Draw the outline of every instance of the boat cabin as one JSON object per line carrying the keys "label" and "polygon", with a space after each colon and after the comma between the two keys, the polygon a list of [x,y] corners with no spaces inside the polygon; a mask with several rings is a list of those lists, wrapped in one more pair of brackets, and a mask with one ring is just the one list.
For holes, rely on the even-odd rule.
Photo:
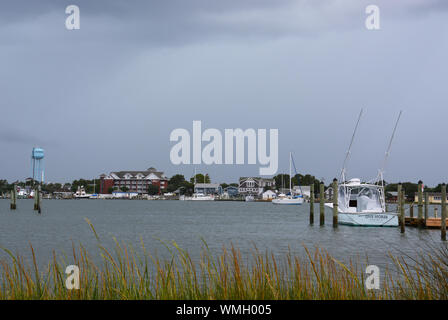
{"label": "boat cabin", "polygon": [[361,183],[360,179],[355,178],[339,185],[338,190],[338,211],[345,213],[366,213],[373,212],[371,213],[385,212],[384,190],[382,186],[373,184]]}

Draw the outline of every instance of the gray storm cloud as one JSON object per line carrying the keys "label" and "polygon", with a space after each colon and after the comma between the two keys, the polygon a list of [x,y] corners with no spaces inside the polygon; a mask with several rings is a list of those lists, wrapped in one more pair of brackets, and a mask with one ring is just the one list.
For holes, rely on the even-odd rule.
{"label": "gray storm cloud", "polygon": [[[366,109],[350,162],[349,173],[365,177],[375,176],[380,165],[395,118],[401,108],[404,112],[386,173],[387,180],[425,180],[428,184],[446,180],[444,159],[448,152],[442,149],[447,100],[445,93],[448,4],[442,0],[376,1],[381,10],[381,31],[367,31],[364,26],[365,8],[371,1],[302,0],[200,1],[18,1],[0,2],[0,151],[0,178],[21,179],[28,175],[31,147],[38,145],[46,149],[47,179],[65,181],[81,177],[90,178],[111,170],[142,169],[153,166],[170,175],[179,172],[190,177],[194,166],[174,166],[169,162],[170,132],[178,127],[191,130],[192,120],[201,120],[206,128],[279,128],[280,171],[286,171],[289,151],[294,153],[298,170],[331,179],[339,172],[357,114],[362,106]],[[198,167],[209,173],[214,181],[236,181],[240,175],[257,175],[258,166],[223,166]],[[65,30],[65,6],[77,4],[81,11],[81,30]],[[423,145],[428,152],[418,152]]]}

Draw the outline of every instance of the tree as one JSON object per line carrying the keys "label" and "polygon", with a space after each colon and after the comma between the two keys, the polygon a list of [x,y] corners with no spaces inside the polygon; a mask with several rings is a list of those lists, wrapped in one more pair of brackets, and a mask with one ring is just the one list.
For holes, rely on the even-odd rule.
{"label": "tree", "polygon": [[169,192],[173,192],[179,189],[185,181],[185,179],[183,175],[177,174],[173,176],[169,179],[167,190]]}
{"label": "tree", "polygon": [[129,188],[125,186],[120,187],[121,191],[124,192],[128,192],[129,190]]}
{"label": "tree", "polygon": [[227,183],[224,183],[220,184],[220,185],[223,191],[225,189],[229,186]]}
{"label": "tree", "polygon": [[109,187],[108,189],[108,193],[111,194],[113,193],[114,189],[113,187]]}
{"label": "tree", "polygon": [[[211,181],[209,176],[207,173],[204,177],[204,175],[200,173],[198,174],[196,174],[196,183],[210,183]],[[191,183],[194,183],[194,175],[190,180]]]}
{"label": "tree", "polygon": [[275,180],[275,184],[277,189],[284,188],[289,188],[289,178],[290,178],[289,174],[277,174],[273,179]]}
{"label": "tree", "polygon": [[159,193],[159,187],[155,185],[150,184],[148,187],[148,191],[147,189],[149,195],[155,195]]}

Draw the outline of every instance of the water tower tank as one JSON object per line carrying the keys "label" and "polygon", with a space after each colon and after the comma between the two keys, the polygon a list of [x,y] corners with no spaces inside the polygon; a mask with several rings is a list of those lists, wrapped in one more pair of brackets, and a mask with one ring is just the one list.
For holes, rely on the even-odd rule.
{"label": "water tower tank", "polygon": [[33,148],[32,153],[32,158],[36,160],[40,160],[44,158],[44,150],[40,148]]}

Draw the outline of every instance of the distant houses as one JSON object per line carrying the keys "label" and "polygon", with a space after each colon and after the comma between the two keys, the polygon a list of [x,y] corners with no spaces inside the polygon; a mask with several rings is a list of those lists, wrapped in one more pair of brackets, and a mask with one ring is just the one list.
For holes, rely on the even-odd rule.
{"label": "distant houses", "polygon": [[256,196],[260,195],[264,192],[265,188],[271,189],[275,189],[275,180],[272,178],[247,177],[241,177],[239,180],[239,186],[238,190],[239,194],[244,195],[251,195]]}
{"label": "distant houses", "polygon": [[[437,192],[428,192],[428,203],[436,204],[440,204],[442,200],[442,194]],[[417,191],[414,195],[414,200],[417,204],[418,200],[418,193]],[[423,196],[423,201],[424,203],[425,199]],[[447,195],[447,199],[448,201],[448,197]]]}

